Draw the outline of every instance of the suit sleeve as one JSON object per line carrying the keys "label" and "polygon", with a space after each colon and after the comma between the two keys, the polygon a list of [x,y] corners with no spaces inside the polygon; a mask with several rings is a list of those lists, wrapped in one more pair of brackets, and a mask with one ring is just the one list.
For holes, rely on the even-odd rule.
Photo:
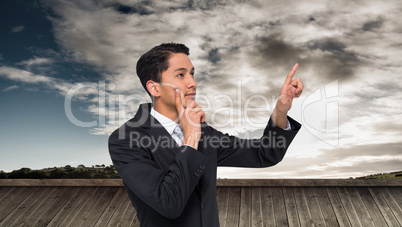
{"label": "suit sleeve", "polygon": [[281,161],[286,153],[287,149],[301,127],[301,125],[290,117],[287,117],[291,125],[291,130],[284,130],[273,123],[271,119],[269,121],[265,129],[262,137],[258,139],[241,139],[237,137],[222,133],[214,129],[213,135],[220,138],[221,144],[218,150],[218,166],[254,167],[267,167],[275,165]]}
{"label": "suit sleeve", "polygon": [[116,132],[109,137],[109,150],[114,166],[123,180],[124,184],[144,202],[162,215],[169,218],[176,218],[181,214],[192,192],[196,186],[203,172],[202,171],[208,163],[207,157],[189,146],[181,146],[176,154],[173,162],[169,167],[167,171],[161,168],[151,157],[152,153],[144,148],[133,146],[130,147],[130,143],[126,140],[119,140]]}

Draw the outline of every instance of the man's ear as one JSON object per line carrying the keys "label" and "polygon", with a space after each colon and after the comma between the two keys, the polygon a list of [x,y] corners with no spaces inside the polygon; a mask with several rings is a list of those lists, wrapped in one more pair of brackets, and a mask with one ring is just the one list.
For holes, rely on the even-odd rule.
{"label": "man's ear", "polygon": [[160,95],[160,90],[159,90],[160,88],[159,83],[155,82],[151,80],[149,80],[148,82],[147,80],[146,87],[147,89],[150,94],[155,97],[159,97]]}

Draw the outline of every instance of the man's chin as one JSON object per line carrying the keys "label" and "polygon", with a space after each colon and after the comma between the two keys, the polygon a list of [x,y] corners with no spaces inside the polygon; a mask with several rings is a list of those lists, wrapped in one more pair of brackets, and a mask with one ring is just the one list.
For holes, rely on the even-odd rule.
{"label": "man's chin", "polygon": [[187,106],[191,101],[191,100],[195,100],[195,96],[186,96],[185,99],[185,104],[184,102],[183,106]]}

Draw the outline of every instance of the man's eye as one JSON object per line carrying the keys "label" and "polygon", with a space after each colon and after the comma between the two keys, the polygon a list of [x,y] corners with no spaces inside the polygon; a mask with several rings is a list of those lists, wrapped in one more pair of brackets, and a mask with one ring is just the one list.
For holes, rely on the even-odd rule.
{"label": "man's eye", "polygon": [[177,77],[183,77],[183,74],[178,74]]}
{"label": "man's eye", "polygon": [[189,73],[192,75],[193,78],[195,75],[194,71],[193,73]]}

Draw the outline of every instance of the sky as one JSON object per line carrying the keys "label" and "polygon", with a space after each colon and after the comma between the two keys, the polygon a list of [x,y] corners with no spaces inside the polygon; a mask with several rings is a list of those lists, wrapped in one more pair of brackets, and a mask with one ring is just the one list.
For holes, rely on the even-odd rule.
{"label": "sky", "polygon": [[402,84],[402,4],[398,1],[276,1],[272,0],[234,1],[207,0],[173,1],[150,1],[104,0],[89,1],[70,0],[0,1],[0,169],[7,172],[24,167],[38,169],[56,166],[111,164],[106,141],[112,132],[135,114],[139,104],[151,101],[136,76],[135,66],[139,57],[154,46],[167,42],[185,43],[190,49],[190,58],[194,66],[197,85],[197,100],[206,114],[208,124],[223,132],[245,138],[260,137],[275,105],[282,84],[294,64],[300,63],[295,78],[301,78],[304,85],[303,95],[294,101],[289,115],[303,125],[282,162],[271,168],[218,168],[218,178],[346,178],[402,170],[402,92],[400,88]]}

